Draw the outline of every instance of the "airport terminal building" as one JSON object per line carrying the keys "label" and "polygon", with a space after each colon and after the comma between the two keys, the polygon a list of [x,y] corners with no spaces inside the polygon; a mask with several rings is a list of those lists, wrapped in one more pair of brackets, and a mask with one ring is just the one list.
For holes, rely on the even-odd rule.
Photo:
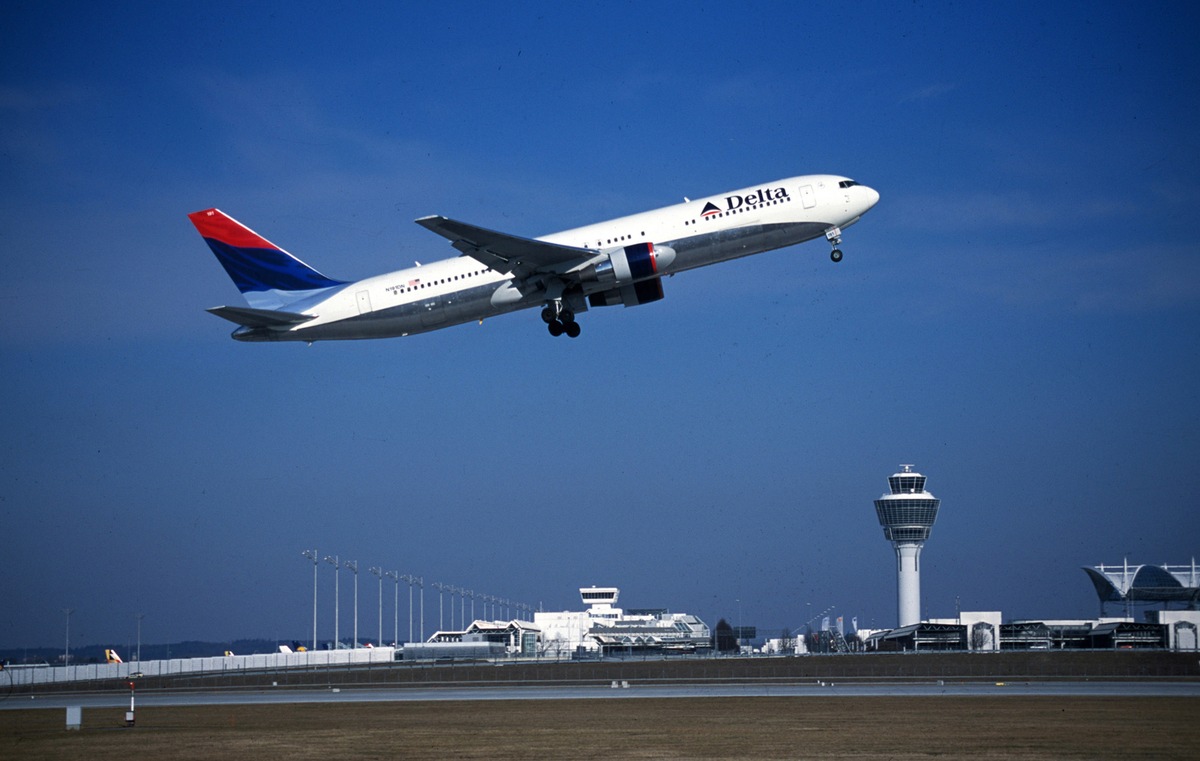
{"label": "airport terminal building", "polygon": [[[862,640],[868,650],[897,651],[941,650],[995,651],[1004,650],[1151,649],[1193,651],[1200,649],[1200,568],[1194,560],[1188,565],[1119,564],[1082,568],[1093,583],[1100,605],[1100,617],[1096,619],[1017,619],[1002,624],[1000,612],[963,612],[955,619],[932,619],[894,629],[868,633]],[[1123,616],[1106,617],[1107,606],[1113,603],[1123,606]],[[1144,610],[1140,621],[1133,612],[1139,607],[1161,606],[1156,610]]]}
{"label": "airport terminal building", "polygon": [[684,613],[671,613],[665,609],[635,609],[625,610],[615,607],[621,591],[616,587],[586,587],[579,590],[583,604],[589,607],[582,611],[538,612],[534,614],[534,626],[542,632],[540,655],[557,658],[644,653],[698,653],[712,648],[711,628],[696,616]]}
{"label": "airport terminal building", "polygon": [[1130,565],[1127,560],[1121,565],[1101,565],[1083,568],[1092,582],[1099,598],[1102,617],[1109,602],[1123,605],[1127,612],[1136,604],[1163,604],[1165,610],[1172,602],[1194,612],[1200,605],[1200,568],[1193,559],[1190,565],[1154,565],[1148,564]]}
{"label": "airport terminal building", "polygon": [[406,643],[402,649],[402,659],[411,660],[515,657],[533,657],[557,659],[590,658],[608,655],[657,654],[689,654],[709,651],[713,645],[710,628],[696,616],[684,613],[672,613],[665,609],[623,609],[615,607],[621,591],[616,587],[586,587],[579,590],[585,609],[580,611],[534,612],[533,621],[474,621],[464,629],[437,631],[423,643]]}

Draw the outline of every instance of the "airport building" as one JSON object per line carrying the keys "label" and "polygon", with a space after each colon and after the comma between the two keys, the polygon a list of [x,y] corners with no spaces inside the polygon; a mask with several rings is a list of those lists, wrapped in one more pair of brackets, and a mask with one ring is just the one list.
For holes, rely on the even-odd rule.
{"label": "airport building", "polygon": [[1099,597],[1101,616],[1105,614],[1106,603],[1116,603],[1124,605],[1127,617],[1136,604],[1163,604],[1165,610],[1171,603],[1176,603],[1188,610],[1196,611],[1200,606],[1200,569],[1193,558],[1190,565],[1130,565],[1127,560],[1121,565],[1102,565],[1082,568],[1091,580]]}
{"label": "airport building", "polygon": [[665,609],[623,609],[616,607],[620,592],[617,587],[580,587],[581,602],[588,607],[581,611],[535,612],[533,621],[475,621],[462,630],[443,630],[436,632],[424,643],[404,644],[402,659],[413,660],[513,657],[542,657],[560,659],[613,655],[656,653],[694,653],[709,650],[712,645],[711,630],[700,618],[686,613],[672,613]]}
{"label": "airport building", "polygon": [[536,655],[541,633],[529,622],[515,619],[510,621],[492,621],[476,620],[463,630],[439,630],[422,643],[405,643],[400,652],[401,660],[445,660],[484,659]]}
{"label": "airport building", "polygon": [[[1108,649],[1154,649],[1194,651],[1200,648],[1200,568],[1194,561],[1188,565],[1157,565],[1141,564],[1101,565],[1084,568],[1098,595],[1102,615],[1096,619],[1015,619],[1003,624],[1000,612],[963,612],[955,619],[929,619],[887,630],[864,632],[860,638],[867,650],[896,651],[962,650],[973,651]],[[1110,617],[1104,615],[1109,602],[1124,606],[1124,616]],[[1143,610],[1140,618],[1134,614],[1134,606],[1148,606],[1162,606],[1157,610]]]}
{"label": "airport building", "polygon": [[538,612],[534,613],[534,626],[541,631],[540,655],[560,658],[593,655],[646,653],[693,653],[708,650],[712,645],[711,631],[703,621],[694,615],[683,613],[671,613],[665,609],[635,609],[625,610],[615,607],[620,593],[618,587],[586,587],[580,589],[581,601],[588,606],[584,611]]}

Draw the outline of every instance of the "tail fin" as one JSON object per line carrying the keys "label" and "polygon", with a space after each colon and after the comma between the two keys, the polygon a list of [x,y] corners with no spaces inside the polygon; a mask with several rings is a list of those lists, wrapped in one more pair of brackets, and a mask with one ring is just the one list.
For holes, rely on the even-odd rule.
{"label": "tail fin", "polygon": [[330,279],[214,207],[187,215],[214,253],[250,306],[254,308],[275,310],[301,299],[320,289],[343,285],[343,281]]}
{"label": "tail fin", "polygon": [[105,652],[106,662],[110,664],[118,664],[123,663],[123,661],[114,649],[106,649]]}

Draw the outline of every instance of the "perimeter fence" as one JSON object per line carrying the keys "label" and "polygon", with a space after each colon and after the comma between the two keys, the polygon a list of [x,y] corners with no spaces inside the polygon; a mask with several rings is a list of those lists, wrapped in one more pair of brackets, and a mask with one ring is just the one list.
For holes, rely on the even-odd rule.
{"label": "perimeter fence", "polygon": [[[640,658],[545,662],[504,659],[495,661],[403,662],[379,659],[362,662],[309,658],[258,665],[247,655],[241,663],[210,664],[219,667],[204,671],[149,673],[134,677],[138,690],[218,690],[338,687],[518,686],[607,684],[613,681],[670,684],[704,683],[837,681],[841,682],[1083,680],[1200,680],[1200,663],[1195,654],[1127,651],[1088,651],[1059,653],[963,653],[815,655],[766,657]],[[131,672],[68,681],[12,679],[17,669],[0,672],[0,692],[11,694],[70,691],[127,690]]]}

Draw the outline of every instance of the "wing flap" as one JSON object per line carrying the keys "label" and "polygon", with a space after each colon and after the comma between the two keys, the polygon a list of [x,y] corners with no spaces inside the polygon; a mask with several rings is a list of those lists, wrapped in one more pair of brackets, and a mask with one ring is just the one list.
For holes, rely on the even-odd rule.
{"label": "wing flap", "polygon": [[274,327],[285,327],[299,324],[312,320],[316,316],[280,311],[231,306],[221,306],[208,309],[207,311],[241,326],[253,328]]}
{"label": "wing flap", "polygon": [[520,270],[526,273],[537,272],[561,273],[593,257],[596,252],[586,249],[560,245],[491,230],[440,216],[428,216],[416,220],[416,223],[450,240],[455,248],[496,271],[507,274]]}

